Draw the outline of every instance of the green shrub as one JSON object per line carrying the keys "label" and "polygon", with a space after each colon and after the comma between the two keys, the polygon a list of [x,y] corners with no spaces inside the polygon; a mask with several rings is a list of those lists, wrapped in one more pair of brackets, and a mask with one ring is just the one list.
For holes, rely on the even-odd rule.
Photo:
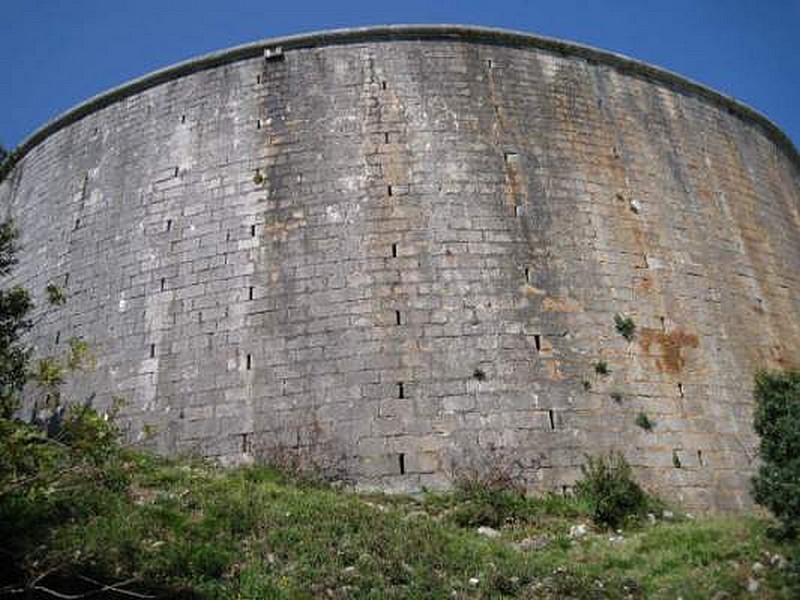
{"label": "green shrub", "polygon": [[587,502],[591,507],[593,521],[598,525],[617,528],[627,520],[636,519],[645,515],[650,502],[647,495],[633,478],[631,467],[620,453],[613,452],[605,456],[587,457],[587,463],[581,467],[583,478],[577,482],[575,488],[576,495]]}
{"label": "green shrub", "polygon": [[794,538],[800,530],[800,372],[760,372],[755,377],[755,406],[754,427],[760,438],[760,457],[762,462],[753,481],[754,500],[767,508],[779,519],[786,535]]}
{"label": "green shrub", "polygon": [[645,412],[638,412],[637,416],[635,421],[636,425],[640,427],[646,431],[650,431],[654,428],[655,424],[648,416]]}
{"label": "green shrub", "polygon": [[631,341],[635,335],[636,326],[632,318],[628,317],[623,317],[616,313],[614,320],[616,331],[622,335],[626,340]]}
{"label": "green shrub", "polygon": [[596,374],[604,376],[609,374],[610,370],[606,361],[601,359],[593,362],[593,367]]}

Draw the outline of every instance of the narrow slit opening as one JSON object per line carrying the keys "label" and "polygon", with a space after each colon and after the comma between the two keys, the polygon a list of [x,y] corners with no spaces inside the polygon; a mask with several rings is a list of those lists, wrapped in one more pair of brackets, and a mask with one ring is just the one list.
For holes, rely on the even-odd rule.
{"label": "narrow slit opening", "polygon": [[68,286],[70,277],[70,274],[68,273],[67,272],[64,276],[64,285],[65,287]]}
{"label": "narrow slit opening", "polygon": [[252,364],[252,358],[250,354],[247,354],[246,357],[246,370],[251,370]]}
{"label": "narrow slit opening", "polygon": [[186,117],[184,113],[182,116],[181,114],[181,122],[182,124],[185,123],[186,119]]}
{"label": "narrow slit opening", "polygon": [[396,310],[395,313],[396,321],[396,325],[401,325],[401,312],[398,310]]}
{"label": "narrow slit opening", "polygon": [[387,83],[385,80],[381,82],[381,86],[382,90],[386,90],[387,88]]}
{"label": "narrow slit opening", "polygon": [[393,194],[392,186],[388,184],[387,188],[387,194],[390,198]]}
{"label": "narrow slit opening", "polygon": [[172,219],[167,219],[165,228],[167,232],[170,232],[172,227]]}
{"label": "narrow slit opening", "polygon": [[530,284],[530,275],[531,275],[529,267],[525,267],[524,271],[524,275],[526,283]]}
{"label": "narrow slit opening", "polygon": [[554,411],[551,409],[548,410],[548,415],[551,432],[555,430],[555,428]]}
{"label": "narrow slit opening", "polygon": [[485,59],[485,63],[486,67],[490,69],[493,68],[493,60],[491,59]]}
{"label": "narrow slit opening", "polygon": [[389,132],[385,132],[384,135],[384,143],[388,144],[390,140],[389,136]]}
{"label": "narrow slit opening", "polygon": [[242,434],[242,445],[241,452],[243,453],[247,453],[248,451],[248,435],[249,434],[246,433]]}
{"label": "narrow slit opening", "polygon": [[405,460],[405,454],[403,453],[399,453],[398,455],[398,459],[400,474],[403,475],[406,473]]}
{"label": "narrow slit opening", "polygon": [[536,351],[539,352],[541,351],[541,335],[539,334],[534,334],[534,342]]}
{"label": "narrow slit opening", "polygon": [[174,177],[176,177],[177,178],[179,174],[179,167],[176,166],[174,169]]}
{"label": "narrow slit opening", "polygon": [[684,395],[684,387],[682,383],[679,383],[677,384],[679,395],[682,398],[686,397]]}
{"label": "narrow slit opening", "polygon": [[704,460],[703,457],[702,450],[697,450],[697,457],[699,466],[705,466]]}
{"label": "narrow slit opening", "polygon": [[250,233],[251,237],[255,237],[256,235],[256,225],[254,224],[250,226]]}
{"label": "narrow slit opening", "polygon": [[60,331],[57,331],[55,338],[55,343],[57,346],[60,342]]}
{"label": "narrow slit opening", "polygon": [[262,121],[261,119],[257,119],[256,124],[258,129],[260,130],[262,127]]}
{"label": "narrow slit opening", "polygon": [[156,349],[156,345],[154,344],[150,344],[150,358],[155,358]]}
{"label": "narrow slit opening", "polygon": [[74,230],[78,230],[80,228],[81,220],[80,218],[76,218],[74,226]]}
{"label": "narrow slit opening", "polygon": [[261,82],[261,75],[259,74],[256,79],[257,84],[260,84]]}
{"label": "narrow slit opening", "polygon": [[254,296],[254,287],[250,286],[248,292],[248,300],[253,300]]}
{"label": "narrow slit opening", "polygon": [[165,278],[161,278],[160,281],[160,291],[165,291],[166,287],[166,280]]}
{"label": "narrow slit opening", "polygon": [[393,243],[392,246],[392,257],[395,258],[397,257],[397,243]]}
{"label": "narrow slit opening", "polygon": [[402,382],[398,382],[397,387],[398,399],[405,399],[404,383]]}

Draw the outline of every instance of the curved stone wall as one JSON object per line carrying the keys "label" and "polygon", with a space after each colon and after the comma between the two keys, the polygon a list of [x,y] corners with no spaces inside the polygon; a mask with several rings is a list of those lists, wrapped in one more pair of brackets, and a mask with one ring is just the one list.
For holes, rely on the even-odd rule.
{"label": "curved stone wall", "polygon": [[[397,27],[302,36],[253,44],[168,69],[92,100],[34,134],[0,189],[0,204],[21,228],[23,249],[14,279],[42,295],[48,282],[68,288],[67,306],[43,311],[34,338],[39,354],[57,352],[69,337],[84,337],[96,350],[96,368],[76,379],[72,392],[105,407],[115,395],[127,400],[121,416],[130,437],[169,452],[192,452],[236,462],[244,457],[305,461],[366,486],[392,490],[443,487],[462,472],[499,472],[521,478],[534,490],[568,490],[586,454],[621,449],[649,487],[690,507],[734,508],[746,505],[757,439],[751,431],[751,381],[755,369],[800,364],[800,159],[789,141],[763,117],[694,83],[627,59],[574,45],[505,32],[457,27]],[[614,329],[616,313],[634,319],[637,335],[629,342]],[[655,425],[649,431],[640,426],[642,413]]]}

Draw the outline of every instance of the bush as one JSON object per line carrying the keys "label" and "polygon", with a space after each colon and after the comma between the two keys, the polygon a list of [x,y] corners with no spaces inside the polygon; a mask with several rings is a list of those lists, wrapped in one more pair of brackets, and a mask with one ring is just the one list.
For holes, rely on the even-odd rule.
{"label": "bush", "polygon": [[617,313],[614,317],[615,328],[618,333],[624,337],[627,341],[631,341],[635,335],[636,326],[632,318],[628,317],[623,317]]}
{"label": "bush", "polygon": [[577,482],[575,487],[576,495],[586,501],[591,507],[593,521],[598,525],[617,528],[627,520],[641,518],[647,511],[650,501],[647,495],[633,479],[631,467],[620,453],[613,452],[605,456],[587,457],[587,463],[581,467],[583,479]]}
{"label": "bush", "polygon": [[760,456],[762,463],[753,480],[754,500],[767,508],[780,520],[785,536],[796,537],[800,528],[800,372],[761,372],[755,376],[755,403],[754,427],[760,438]]}

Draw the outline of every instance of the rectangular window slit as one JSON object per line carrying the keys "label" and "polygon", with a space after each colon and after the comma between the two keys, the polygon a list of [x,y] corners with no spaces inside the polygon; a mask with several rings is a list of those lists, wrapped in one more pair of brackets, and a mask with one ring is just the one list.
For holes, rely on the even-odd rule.
{"label": "rectangular window slit", "polygon": [[490,69],[493,68],[493,60],[491,59],[486,59],[485,62],[486,67]]}
{"label": "rectangular window slit", "polygon": [[60,331],[57,331],[55,338],[55,344],[58,345],[60,341]]}
{"label": "rectangular window slit", "polygon": [[155,358],[156,346],[155,344],[150,344],[150,358]]}
{"label": "rectangular window slit", "polygon": [[385,80],[381,82],[382,91],[387,89],[387,82]]}
{"label": "rectangular window slit", "polygon": [[252,364],[252,358],[250,354],[247,354],[246,357],[246,370],[251,370]]}
{"label": "rectangular window slit", "polygon": [[390,198],[393,194],[392,186],[388,184],[387,188],[387,194]]}
{"label": "rectangular window slit", "polygon": [[250,286],[248,292],[248,298],[249,300],[253,300],[254,296],[254,287]]}
{"label": "rectangular window slit", "polygon": [[182,124],[185,123],[186,118],[185,114],[181,116],[181,122]]}
{"label": "rectangular window slit", "polygon": [[169,232],[171,231],[172,225],[172,221],[171,219],[167,219],[166,224],[166,231]]}
{"label": "rectangular window slit", "polygon": [[404,384],[403,382],[398,382],[397,387],[398,399],[405,399]]}
{"label": "rectangular window slit", "polygon": [[161,278],[160,283],[160,289],[162,292],[165,291],[166,287],[166,280],[165,278]]}
{"label": "rectangular window slit", "polygon": [[525,267],[524,271],[525,279],[526,283],[530,283],[530,269],[529,267]]}
{"label": "rectangular window slit", "polygon": [[395,311],[396,321],[396,325],[401,325],[401,312],[398,310]]}
{"label": "rectangular window slit", "polygon": [[65,287],[68,286],[69,282],[70,274],[68,273],[66,273],[64,277],[64,285]]}
{"label": "rectangular window slit", "polygon": [[535,348],[537,352],[541,352],[541,335],[539,334],[534,334],[534,338]]}
{"label": "rectangular window slit", "polygon": [[504,153],[504,160],[506,164],[514,164],[518,163],[518,154],[514,152],[508,152]]}
{"label": "rectangular window slit", "polygon": [[248,435],[249,434],[246,433],[242,434],[242,446],[241,450],[243,454],[248,452]]}
{"label": "rectangular window slit", "polygon": [[555,427],[554,412],[551,408],[549,411],[548,409],[548,413],[550,428],[551,430],[555,430]]}
{"label": "rectangular window slit", "polygon": [[404,453],[398,453],[398,458],[400,474],[404,475],[406,471],[405,468],[405,457]]}
{"label": "rectangular window slit", "polygon": [[261,82],[261,75],[257,75],[257,84],[260,84]]}
{"label": "rectangular window slit", "polygon": [[179,173],[179,167],[176,166],[174,169],[174,177],[178,177]]}
{"label": "rectangular window slit", "polygon": [[75,219],[74,230],[78,230],[80,226],[81,220],[80,218]]}
{"label": "rectangular window slit", "polygon": [[262,126],[262,122],[261,119],[258,119],[256,125],[257,123],[257,129],[259,129],[260,130]]}
{"label": "rectangular window slit", "polygon": [[384,135],[384,141],[387,145],[389,142],[389,132],[385,132]]}
{"label": "rectangular window slit", "polygon": [[697,455],[698,463],[701,467],[704,466],[704,461],[702,453],[702,450],[697,450]]}
{"label": "rectangular window slit", "polygon": [[256,235],[256,224],[255,226],[254,224],[250,226],[250,233],[251,237],[255,237]]}
{"label": "rectangular window slit", "polygon": [[679,395],[682,399],[684,396],[684,388],[682,383],[679,383],[677,384]]}
{"label": "rectangular window slit", "polygon": [[392,257],[395,258],[397,257],[397,243],[393,243],[392,246]]}

